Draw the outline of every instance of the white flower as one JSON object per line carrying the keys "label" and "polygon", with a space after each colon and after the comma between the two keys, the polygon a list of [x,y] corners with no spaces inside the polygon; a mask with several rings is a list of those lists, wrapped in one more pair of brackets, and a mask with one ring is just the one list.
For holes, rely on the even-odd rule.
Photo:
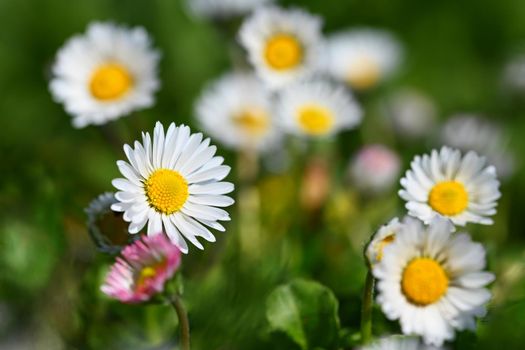
{"label": "white flower", "polygon": [[402,54],[402,50],[401,46],[398,42],[390,33],[381,30],[364,28],[358,28],[332,35],[327,41],[327,51],[325,67],[334,78],[345,82],[357,90],[365,90],[373,87],[387,78],[397,69],[400,63]]}
{"label": "white flower", "polygon": [[186,0],[186,2],[192,12],[200,17],[213,18],[217,18],[221,19],[239,16],[247,14],[259,6],[270,2],[274,0]]}
{"label": "white flower", "polygon": [[525,54],[522,53],[511,58],[511,59],[507,64],[504,69],[503,76],[503,82],[506,88],[513,90],[518,93],[525,93]]}
{"label": "white flower", "polygon": [[209,146],[210,139],[203,140],[202,133],[190,134],[189,127],[182,125],[177,128],[173,122],[165,133],[161,123],[157,122],[153,135],[153,142],[148,132],[142,135],[143,143],[136,141],[133,148],[125,144],[124,149],[129,162],[121,161],[116,162],[124,178],[116,179],[111,182],[119,190],[114,197],[120,202],[112,205],[112,210],[124,212],[124,220],[130,222],[129,233],[139,233],[147,223],[147,235],[155,235],[164,229],[171,241],[186,253],[188,248],[183,236],[200,249],[204,248],[196,237],[201,237],[213,243],[216,239],[206,226],[222,231],[226,229],[216,221],[230,220],[228,213],[218,207],[226,207],[234,202],[230,197],[223,195],[233,191],[234,185],[228,182],[220,182],[230,173],[230,167],[222,165],[224,158],[215,156],[216,146]]}
{"label": "white flower", "polygon": [[239,40],[248,53],[249,59],[255,69],[258,76],[272,88],[278,88],[311,75],[320,65],[321,22],[319,18],[299,9],[286,10],[271,6],[257,9],[243,24],[239,32]]}
{"label": "white flower", "polygon": [[415,337],[403,336],[395,335],[393,336],[384,337],[374,341],[369,345],[359,348],[361,350],[438,350],[443,348],[438,348],[433,346],[429,346],[421,342],[419,338]]}
{"label": "white flower", "polygon": [[285,130],[293,134],[320,137],[332,135],[344,129],[350,129],[356,127],[361,121],[362,117],[362,113],[361,109],[348,90],[341,86],[336,86],[324,81],[312,81],[290,86],[283,90],[279,97],[278,108],[278,112],[280,120]]}
{"label": "white flower", "polygon": [[151,106],[154,102],[154,94],[160,85],[157,76],[157,66],[160,56],[158,52],[151,47],[151,41],[146,31],[141,27],[129,28],[109,23],[92,23],[84,35],[78,35],[68,40],[62,49],[58,53],[53,69],[53,77],[50,83],[50,89],[56,101],[64,104],[65,110],[73,116],[73,126],[80,128],[90,124],[100,125],[130,113],[135,110]]}
{"label": "white flower", "polygon": [[353,183],[359,188],[365,191],[381,192],[390,188],[397,181],[401,165],[399,157],[394,151],[380,144],[366,145],[356,153],[350,164],[350,173]]}
{"label": "white flower", "polygon": [[390,222],[382,226],[374,235],[371,240],[368,244],[366,250],[366,256],[371,267],[373,266],[381,261],[383,256],[383,251],[385,247],[393,242],[398,231],[401,229],[402,225],[398,218],[393,218]]}
{"label": "white flower", "polygon": [[472,150],[487,157],[488,161],[495,166],[500,177],[507,177],[512,174],[514,167],[514,160],[512,155],[507,151],[508,140],[501,127],[495,123],[473,114],[458,114],[447,120],[441,131],[441,140],[443,144],[465,151]]}
{"label": "white flower", "polygon": [[455,225],[464,226],[467,222],[471,222],[489,225],[494,222],[488,217],[496,213],[497,200],[500,196],[499,185],[496,175],[496,170],[494,166],[487,166],[485,158],[478,156],[473,150],[462,156],[459,151],[444,146],[440,151],[434,150],[430,155],[416,156],[411,164],[411,169],[406,172],[405,177],[400,180],[403,189],[399,191],[400,196],[407,201],[406,207],[410,215],[418,218],[428,224],[435,216],[444,216],[452,220]]}
{"label": "white flower", "polygon": [[386,114],[391,121],[396,132],[405,137],[415,138],[427,136],[434,128],[437,115],[437,111],[433,102],[428,96],[417,90],[405,88],[397,92],[389,97],[386,102]]}
{"label": "white flower", "polygon": [[229,73],[212,83],[203,93],[196,104],[196,114],[203,129],[213,137],[229,147],[236,149],[250,148],[261,150],[267,150],[278,143],[280,136],[275,121],[275,115],[270,97],[263,84],[252,75],[239,73]]}
{"label": "white flower", "polygon": [[436,218],[428,227],[424,227],[416,220],[405,223],[397,233],[394,242],[385,247],[382,260],[373,267],[373,274],[378,280],[378,295],[377,300],[386,316],[391,320],[399,320],[403,333],[422,336],[426,344],[440,346],[444,341],[454,339],[455,330],[475,329],[475,317],[483,317],[486,312],[485,305],[492,295],[484,287],[494,280],[494,274],[482,271],[485,267],[485,250],[481,244],[472,242],[470,236],[465,233],[450,235],[454,228],[448,219]]}

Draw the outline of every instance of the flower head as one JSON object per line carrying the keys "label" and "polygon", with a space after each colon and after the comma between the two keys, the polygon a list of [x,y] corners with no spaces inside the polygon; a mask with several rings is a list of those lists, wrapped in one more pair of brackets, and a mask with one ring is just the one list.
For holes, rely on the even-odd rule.
{"label": "flower head", "polygon": [[485,305],[492,295],[485,287],[494,280],[494,274],[482,271],[485,267],[485,250],[481,244],[472,242],[468,234],[462,233],[451,235],[454,228],[450,221],[444,218],[435,218],[428,227],[424,227],[420,222],[415,220],[406,222],[396,234],[394,241],[383,249],[383,257],[373,268],[373,274],[378,280],[378,295],[377,300],[386,316],[392,320],[399,320],[403,333],[422,336],[426,344],[441,346],[444,341],[454,339],[455,330],[475,329],[475,317],[482,317],[486,312]]}
{"label": "flower head", "polygon": [[353,88],[357,90],[366,90],[372,88],[390,76],[398,67],[401,60],[402,52],[401,46],[398,42],[390,33],[380,30],[363,28],[359,28],[333,35],[327,41],[326,69],[334,78],[347,83]]}
{"label": "flower head", "polygon": [[464,226],[467,222],[471,222],[489,225],[494,222],[488,217],[496,213],[497,200],[500,196],[499,185],[496,175],[496,170],[494,166],[487,166],[485,158],[478,156],[473,150],[463,156],[459,151],[444,146],[440,151],[434,150],[430,155],[416,156],[411,164],[411,169],[406,172],[405,177],[400,180],[403,189],[399,191],[400,196],[407,201],[406,206],[410,215],[418,218],[428,224],[435,216],[443,216],[449,218],[456,225]]}
{"label": "flower head", "polygon": [[285,88],[280,94],[278,104],[278,111],[281,123],[285,130],[293,134],[315,137],[324,137],[333,135],[342,130],[356,127],[361,121],[362,117],[362,113],[361,109],[350,93],[341,86],[336,85],[323,81],[308,81]]}
{"label": "flower head", "polygon": [[319,50],[321,39],[321,22],[319,18],[299,9],[286,10],[271,6],[257,9],[243,24],[239,32],[239,38],[242,45],[247,50],[250,61],[255,68],[257,75],[272,88],[279,88],[313,74],[319,66],[320,59]]}
{"label": "flower head", "polygon": [[157,76],[157,65],[160,57],[159,53],[151,48],[151,41],[146,31],[139,27],[132,29],[110,23],[91,23],[84,35],[73,36],[58,53],[53,69],[53,77],[50,83],[50,89],[56,101],[64,104],[66,111],[73,116],[73,126],[80,128],[90,124],[100,125],[130,113],[131,111],[151,106],[154,101],[153,95],[160,85]]}
{"label": "flower head", "polygon": [[381,192],[391,187],[397,179],[400,171],[400,160],[398,155],[388,148],[382,145],[368,145],[359,150],[350,165],[350,174],[354,184],[360,189],[375,192]]}
{"label": "flower head", "polygon": [[177,128],[173,122],[165,133],[161,123],[157,122],[153,135],[153,142],[148,132],[142,135],[143,143],[136,141],[133,148],[128,145],[123,146],[129,162],[121,161],[116,162],[124,178],[116,179],[111,183],[119,190],[114,196],[119,202],[112,205],[112,210],[124,212],[123,219],[130,222],[129,233],[137,233],[147,224],[147,235],[153,235],[164,230],[173,243],[184,253],[189,250],[183,236],[200,249],[204,249],[197,236],[214,243],[215,238],[206,226],[222,231],[226,229],[216,221],[230,220],[228,213],[219,207],[227,207],[235,202],[229,197],[224,195],[234,190],[232,183],[222,181],[230,171],[230,167],[222,165],[224,158],[215,156],[216,146],[210,146],[210,139],[203,140],[202,133],[190,134],[189,127],[182,125]]}
{"label": "flower head", "polygon": [[181,253],[179,249],[169,241],[163,233],[159,233],[151,236],[145,236],[124,248],[121,253],[121,257],[118,257],[116,262],[111,268],[101,288],[102,292],[113,298],[117,299],[125,303],[137,303],[149,300],[152,296],[163,291],[165,283],[172,277],[179,267],[181,259]]}
{"label": "flower head", "polygon": [[275,122],[275,114],[270,95],[261,82],[253,75],[238,73],[229,73],[211,84],[204,92],[196,104],[196,114],[204,130],[212,136],[227,146],[237,149],[251,148],[262,151],[270,149],[279,141],[280,135]]}

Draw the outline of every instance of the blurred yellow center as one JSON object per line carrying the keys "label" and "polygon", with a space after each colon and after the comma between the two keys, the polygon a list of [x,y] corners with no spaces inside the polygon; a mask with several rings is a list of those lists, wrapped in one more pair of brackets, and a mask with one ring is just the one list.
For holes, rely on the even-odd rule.
{"label": "blurred yellow center", "polygon": [[187,199],[189,194],[187,181],[177,172],[169,169],[160,169],[151,174],[145,183],[145,189],[148,200],[151,206],[159,212],[169,215],[181,209]]}
{"label": "blurred yellow center", "polygon": [[97,99],[105,101],[118,99],[128,92],[133,83],[133,79],[129,71],[121,65],[112,63],[103,65],[96,69],[91,78],[90,87],[91,94]]}
{"label": "blurred yellow center", "polygon": [[390,234],[381,240],[377,245],[377,250],[376,259],[378,262],[382,260],[383,255],[383,251],[385,247],[394,241],[395,237],[395,235],[394,234]]}
{"label": "blurred yellow center", "polygon": [[254,109],[247,109],[233,118],[235,124],[248,134],[255,136],[263,134],[266,132],[269,126],[269,119],[266,113],[262,110],[253,108]]}
{"label": "blurred yellow center", "polygon": [[265,53],[265,58],[268,65],[277,70],[284,70],[296,67],[300,64],[303,59],[303,49],[301,44],[296,37],[288,34],[277,34],[270,38],[266,44]]}
{"label": "blurred yellow center", "polygon": [[442,215],[451,216],[456,215],[462,212],[467,208],[468,202],[468,194],[463,184],[455,181],[444,181],[435,185],[430,192],[428,200],[429,205],[436,211]]}
{"label": "blurred yellow center", "polygon": [[301,128],[307,133],[313,135],[322,135],[328,133],[332,128],[334,123],[334,119],[333,115],[330,110],[324,107],[316,105],[306,105],[299,109],[298,114],[298,121]]}
{"label": "blurred yellow center", "polygon": [[427,258],[416,258],[407,265],[402,276],[402,291],[409,301],[414,304],[420,306],[425,306],[433,303],[439,300],[445,293],[448,287],[449,280],[445,271],[441,265],[433,259]]}
{"label": "blurred yellow center", "polygon": [[365,56],[363,56],[356,61],[350,68],[348,72],[347,77],[348,82],[351,86],[357,90],[365,90],[370,88],[377,84],[380,76],[379,66],[371,59]]}

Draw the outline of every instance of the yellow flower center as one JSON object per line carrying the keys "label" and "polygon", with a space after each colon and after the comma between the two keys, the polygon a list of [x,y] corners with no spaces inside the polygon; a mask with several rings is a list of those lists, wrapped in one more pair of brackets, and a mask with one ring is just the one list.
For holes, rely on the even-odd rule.
{"label": "yellow flower center", "polygon": [[96,99],[104,101],[114,100],[119,98],[126,94],[133,84],[133,79],[128,69],[119,64],[111,63],[102,65],[93,73],[90,83],[90,92]]}
{"label": "yellow flower center", "polygon": [[159,212],[169,215],[181,209],[187,199],[189,194],[187,181],[177,172],[169,169],[160,169],[151,174],[145,183],[146,194],[149,202],[152,207]]}
{"label": "yellow flower center", "polygon": [[377,254],[376,255],[376,259],[379,263],[382,259],[383,255],[383,251],[386,246],[393,242],[395,238],[395,234],[390,234],[384,238],[379,242],[378,243],[376,247]]}
{"label": "yellow flower center", "polygon": [[351,86],[357,90],[365,90],[370,88],[377,84],[380,76],[379,66],[371,59],[365,56],[363,56],[356,61],[350,68],[348,72],[347,77],[348,82]]}
{"label": "yellow flower center", "polygon": [[321,135],[325,134],[329,132],[333,126],[334,122],[334,117],[331,111],[324,107],[316,105],[306,105],[299,109],[298,114],[298,118],[299,124],[304,131],[309,134],[314,135]]}
{"label": "yellow flower center", "polygon": [[433,259],[427,258],[416,258],[407,265],[402,276],[402,291],[409,301],[414,304],[420,306],[425,306],[433,303],[439,300],[445,293],[448,287],[449,280],[445,271],[441,265]]}
{"label": "yellow flower center", "polygon": [[253,109],[247,109],[238,114],[233,117],[234,123],[244,131],[250,135],[257,136],[264,134],[267,130],[269,126],[269,119],[266,113],[261,109],[251,108]]}
{"label": "yellow flower center", "polygon": [[299,65],[303,59],[303,47],[296,37],[288,34],[276,34],[269,39],[266,45],[265,52],[265,57],[266,61],[273,69],[280,70],[284,70],[293,68]]}
{"label": "yellow flower center", "polygon": [[428,200],[429,205],[436,211],[441,214],[447,216],[451,216],[456,215],[464,211],[468,205],[468,194],[463,184],[455,181],[444,181],[435,185],[430,192]]}

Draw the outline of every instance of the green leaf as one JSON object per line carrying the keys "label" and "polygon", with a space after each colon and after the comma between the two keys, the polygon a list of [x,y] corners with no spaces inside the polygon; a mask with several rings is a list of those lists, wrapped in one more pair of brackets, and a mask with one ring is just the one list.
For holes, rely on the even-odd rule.
{"label": "green leaf", "polygon": [[338,302],[330,289],[316,282],[298,279],[276,288],[267,298],[266,315],[272,331],[283,332],[303,349],[312,349],[316,348],[333,349],[337,348],[339,329],[340,325],[338,315]]}

